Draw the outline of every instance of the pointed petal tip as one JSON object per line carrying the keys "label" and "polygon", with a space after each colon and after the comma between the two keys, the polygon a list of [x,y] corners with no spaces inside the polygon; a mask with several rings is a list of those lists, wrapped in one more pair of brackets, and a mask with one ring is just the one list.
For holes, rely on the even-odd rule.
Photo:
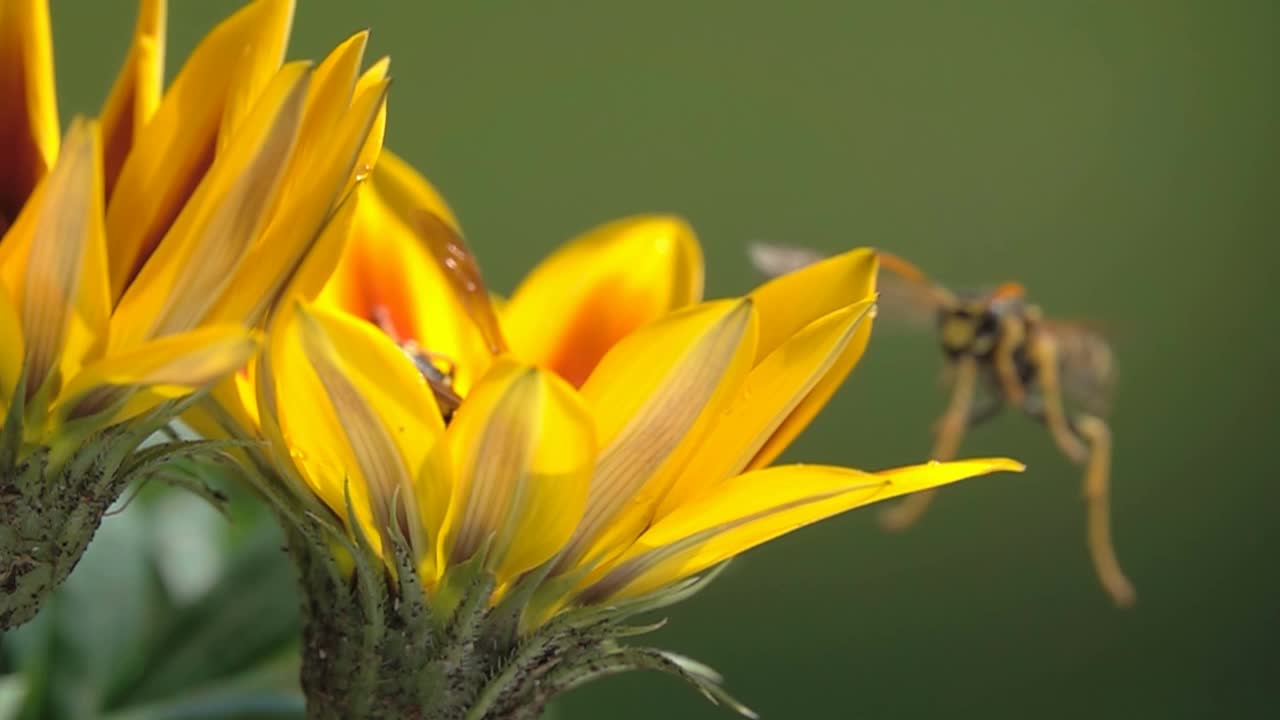
{"label": "pointed petal tip", "polygon": [[[860,277],[864,274],[868,274],[874,278],[880,265],[880,253],[872,247],[857,247],[833,256],[830,260],[835,264],[846,264],[849,276]],[[871,288],[874,292],[874,283]]]}
{"label": "pointed petal tip", "polygon": [[876,260],[874,251],[868,248],[854,248],[843,253],[817,260],[781,274],[777,274],[754,289],[751,294],[758,302],[762,320],[761,358],[811,322],[838,309],[873,297],[876,285]]}
{"label": "pointed petal tip", "polygon": [[314,71],[317,65],[316,61],[309,59],[300,59],[285,63],[278,72],[298,73],[299,77],[308,76]]}
{"label": "pointed petal tip", "polygon": [[384,78],[388,75],[391,62],[390,56],[384,55],[373,62],[365,72],[371,74],[375,77]]}

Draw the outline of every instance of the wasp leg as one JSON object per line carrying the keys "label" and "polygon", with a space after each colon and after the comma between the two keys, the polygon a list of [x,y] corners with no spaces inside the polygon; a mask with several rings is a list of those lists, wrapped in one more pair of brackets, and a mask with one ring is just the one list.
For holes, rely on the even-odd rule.
{"label": "wasp leg", "polygon": [[[933,432],[937,438],[932,459],[943,460],[944,456],[940,452],[945,444],[952,447],[947,459],[953,458],[958,450],[962,433],[966,430],[974,428],[998,416],[1005,406],[1004,400],[998,396],[991,396],[984,399],[981,404],[974,407],[967,415],[967,420],[960,432],[948,426],[949,415],[945,415],[933,424]],[[931,503],[936,491],[930,490],[915,493],[907,496],[895,506],[886,509],[882,512],[881,519],[882,526],[889,531],[903,531],[919,520]],[[948,434],[954,436],[954,440],[943,440]]]}
{"label": "wasp leg", "polygon": [[1069,458],[1078,464],[1082,464],[1087,460],[1088,450],[1073,431],[1066,415],[1062,391],[1058,375],[1058,358],[1056,346],[1051,339],[1040,334],[1031,345],[1031,352],[1039,374],[1043,407],[1041,413],[1043,419],[1054,441]]}
{"label": "wasp leg", "polygon": [[1025,400],[1025,390],[1015,360],[1015,353],[1024,336],[1021,323],[1013,317],[1005,317],[1000,320],[1003,327],[1000,334],[1001,340],[995,347],[992,360],[1002,394],[1015,406],[1021,406]]}
{"label": "wasp leg", "polygon": [[[965,357],[957,362],[951,399],[947,409],[937,424],[936,436],[931,459],[945,461],[954,459],[969,422],[978,376],[978,368],[975,359]],[[903,531],[919,520],[933,499],[934,491],[930,490],[908,495],[899,503],[884,510],[880,515],[880,521],[883,528],[890,531]]]}
{"label": "wasp leg", "polygon": [[437,366],[441,366],[441,372],[448,376],[455,374],[457,370],[457,364],[452,358],[447,355],[427,350],[421,350],[422,354],[431,362]]}
{"label": "wasp leg", "polygon": [[1111,455],[1111,433],[1106,423],[1098,418],[1086,415],[1078,418],[1076,425],[1078,432],[1090,443],[1083,487],[1083,493],[1087,511],[1087,537],[1088,545],[1098,578],[1106,591],[1118,606],[1125,607],[1132,606],[1136,599],[1135,589],[1119,565],[1111,535],[1109,490]]}
{"label": "wasp leg", "polygon": [[[1091,415],[1079,418],[1074,430],[1066,418],[1058,374],[1056,347],[1046,338],[1040,337],[1033,349],[1040,374],[1043,400],[1043,419],[1057,445],[1072,461],[1085,466],[1084,493],[1087,516],[1087,542],[1099,581],[1118,606],[1132,605],[1136,598],[1135,590],[1119,566],[1112,541],[1110,527],[1109,488],[1111,444],[1110,432],[1104,421]],[[1088,442],[1087,448],[1081,438]]]}
{"label": "wasp leg", "polygon": [[[987,395],[977,400],[967,417],[966,430],[971,430],[997,417],[1005,409],[1005,400],[999,395]],[[930,431],[935,437],[940,432],[945,416],[937,419],[931,426]]]}

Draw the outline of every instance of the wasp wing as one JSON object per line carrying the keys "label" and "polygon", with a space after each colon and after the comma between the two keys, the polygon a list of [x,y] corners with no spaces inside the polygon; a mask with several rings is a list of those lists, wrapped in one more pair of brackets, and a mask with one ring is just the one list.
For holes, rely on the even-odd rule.
{"label": "wasp wing", "polygon": [[777,277],[805,267],[828,256],[813,249],[755,242],[748,245],[748,255],[754,267],[768,277]]}
{"label": "wasp wing", "polygon": [[1064,394],[1087,412],[1104,417],[1109,413],[1113,398],[1116,379],[1116,363],[1110,343],[1100,329],[1088,323],[1054,320],[1045,320],[1041,327],[1053,337],[1058,356],[1059,373]]}
{"label": "wasp wing", "polygon": [[466,311],[478,328],[491,353],[497,354],[506,350],[506,344],[488,291],[483,281],[477,262],[461,236],[452,226],[437,215],[424,209],[415,209],[408,219],[424,240],[424,244],[441,268],[447,281]]}
{"label": "wasp wing", "polygon": [[954,299],[950,292],[930,281],[918,268],[895,255],[879,251],[880,270],[877,280],[877,289],[879,293],[879,304],[882,309],[881,317],[918,329],[927,328],[932,329],[936,324],[940,308],[953,303]]}
{"label": "wasp wing", "polygon": [[[936,320],[939,304],[946,295],[946,291],[934,285],[916,268],[900,258],[880,251],[880,270],[877,280],[877,319],[918,329],[931,328]],[[807,248],[756,242],[748,245],[748,254],[754,267],[768,277],[774,277],[795,271],[827,257],[819,251]]]}

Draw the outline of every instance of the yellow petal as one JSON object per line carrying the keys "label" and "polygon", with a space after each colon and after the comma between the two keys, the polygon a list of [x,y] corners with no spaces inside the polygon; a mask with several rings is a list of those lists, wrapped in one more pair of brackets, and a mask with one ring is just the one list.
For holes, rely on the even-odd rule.
{"label": "yellow petal", "polygon": [[471,392],[451,422],[447,433],[449,473],[454,485],[449,511],[443,521],[439,566],[462,563],[487,546],[486,566],[492,569],[500,585],[549,560],[571,536],[583,508],[594,461],[594,435],[591,418],[570,386],[550,373],[503,358],[497,362]]}
{"label": "yellow petal", "polygon": [[98,124],[77,117],[70,127],[60,157],[45,182],[31,227],[25,272],[22,278],[21,312],[29,388],[32,394],[43,384],[68,349],[74,356],[75,366],[105,330],[108,309],[105,282],[105,241],[103,233],[101,154]]}
{"label": "yellow petal", "polygon": [[0,343],[0,404],[6,404],[11,399],[19,376],[24,355],[24,344],[19,313],[16,306],[3,286],[0,286],[0,338],[4,338],[6,342]]}
{"label": "yellow petal", "polygon": [[[282,205],[305,191],[302,187],[313,182],[311,174],[332,163],[331,158],[336,154],[347,156],[349,139],[342,137],[342,145],[334,146],[339,125],[347,118],[368,38],[368,31],[362,31],[354,34],[336,47],[315,67],[298,134],[298,140],[280,195]],[[374,102],[370,109],[370,117],[362,121],[363,130],[355,148],[349,150],[351,157],[347,171],[364,140],[377,107],[381,103]],[[339,190],[335,188],[325,194],[335,197]]]}
{"label": "yellow petal", "polygon": [[315,242],[306,253],[299,267],[279,297],[285,299],[297,297],[310,302],[315,300],[335,270],[351,236],[360,207],[368,187],[361,184],[352,188],[347,196],[325,223]]}
{"label": "yellow petal", "polygon": [[439,217],[457,231],[462,229],[453,212],[437,189],[410,164],[391,151],[384,150],[379,156],[372,179],[379,194],[391,208],[402,214],[411,208],[423,209]]}
{"label": "yellow petal", "polygon": [[[275,459],[286,458],[289,470],[296,470],[292,463],[293,451],[285,441],[279,423],[278,396],[274,381],[275,365],[270,348],[274,346],[274,339],[277,334],[285,334],[283,321],[272,324],[272,329],[279,329],[279,333],[268,331],[266,335],[267,342],[261,351],[250,363],[247,369],[253,384],[247,389],[253,396],[243,405],[254,409],[253,423],[239,425],[243,435],[261,437],[267,442],[269,454]],[[286,319],[293,311],[292,306],[278,320]]]}
{"label": "yellow petal", "polygon": [[595,419],[600,452],[583,518],[557,569],[564,570],[583,559],[588,564],[629,544],[644,528],[660,500],[730,399],[735,397],[755,355],[756,317],[750,300],[724,300],[701,304],[672,314],[637,331],[613,347],[580,390]]}
{"label": "yellow petal", "polygon": [[[282,296],[282,290],[292,282],[295,273],[326,233],[326,223],[341,218],[350,228],[351,217],[334,218],[334,209],[379,110],[384,106],[387,86],[385,82],[365,89],[347,111],[335,111],[338,122],[321,127],[323,135],[308,139],[307,157],[298,163],[297,155],[305,149],[301,145],[294,151],[295,161],[280,193],[281,199],[261,240],[253,244],[230,285],[235,291],[226,294],[209,316],[215,321],[233,321],[254,324],[261,322]],[[346,233],[335,238],[331,235],[324,239],[341,241],[336,248],[329,248],[326,276],[332,272],[346,237]],[[348,93],[354,80],[353,71],[346,84]],[[306,299],[312,299],[319,288],[313,288]],[[310,269],[313,273],[322,269],[313,263]],[[330,84],[335,73],[330,71]]]}
{"label": "yellow petal", "polygon": [[293,146],[310,73],[306,63],[293,63],[282,68],[226,152],[220,155],[156,251],[121,300],[112,320],[111,347],[127,347],[147,339],[186,330],[202,321],[227,288],[265,222],[267,213]]}
{"label": "yellow petal", "polygon": [[257,0],[253,6],[257,13],[256,23],[264,29],[252,38],[231,65],[224,69],[233,79],[222,115],[217,139],[216,152],[220,153],[238,132],[283,62],[295,10],[295,0]]}
{"label": "yellow petal", "polygon": [[428,385],[413,363],[402,350],[376,329],[348,314],[312,306],[304,306],[302,313],[304,337],[312,346],[308,351],[314,365],[320,361],[333,364],[359,393],[390,433],[398,452],[415,472],[431,448],[444,431],[444,423]]}
{"label": "yellow petal", "polygon": [[36,184],[22,209],[0,236],[0,282],[16,298],[22,294],[23,280],[29,259],[31,246],[39,211],[44,202],[43,198],[46,182],[41,181]]}
{"label": "yellow petal", "polygon": [[220,124],[237,74],[233,72],[246,55],[251,55],[274,71],[280,60],[274,49],[283,46],[289,29],[287,20],[292,3],[279,0],[260,0],[238,11],[207,34],[178,73],[143,132],[137,139],[119,174],[107,213],[112,298],[118,298],[169,228],[212,162]]}
{"label": "yellow petal", "polygon": [[[398,341],[414,340],[424,349],[449,360],[456,368],[454,387],[463,395],[490,364],[490,356],[485,339],[444,276],[444,271],[427,249],[427,243],[383,194],[386,185],[378,181],[385,165],[397,166],[397,160],[389,153],[382,153],[372,186],[365,184],[348,247],[321,295],[321,304],[338,307],[378,325]],[[400,177],[391,196],[415,205],[403,206],[403,212],[427,212],[437,196],[418,176],[413,184]]]}
{"label": "yellow petal", "polygon": [[281,320],[281,326],[273,331],[270,349],[271,376],[282,435],[306,481],[338,515],[345,517],[347,482],[358,518],[371,541],[385,537],[394,521],[420,554],[426,550],[413,480],[438,437],[443,433],[443,422],[421,375],[401,350],[369,325],[342,313],[301,306]]}
{"label": "yellow petal", "polygon": [[296,321],[297,311],[292,309],[282,317],[278,326],[268,333],[269,349],[266,355],[269,371],[259,373],[259,386],[270,386],[275,392],[259,400],[264,430],[278,421],[282,448],[287,448],[293,463],[311,490],[339,517],[347,517],[346,492],[350,493],[351,505],[363,533],[375,547],[380,547],[382,533],[378,531],[371,508],[369,487],[347,439],[341,422],[306,354],[300,336],[300,323]]}
{"label": "yellow petal", "polygon": [[504,311],[503,326],[513,353],[528,361],[555,371],[575,385],[581,385],[608,349],[632,331],[672,310],[700,300],[703,283],[703,258],[694,231],[681,219],[669,216],[637,216],[611,222],[578,236],[540,263],[517,289]]}
{"label": "yellow petal", "polygon": [[[365,180],[374,172],[382,153],[385,135],[387,109],[385,101],[379,109],[364,145],[359,152],[349,180],[342,194],[344,195],[350,192],[355,183]],[[389,67],[389,58],[384,57],[375,63],[359,77],[354,94],[358,97],[369,88],[381,84],[386,80]]]}
{"label": "yellow petal", "polygon": [[467,246],[456,224],[441,216],[433,205],[434,198],[418,193],[419,197],[407,195],[403,198],[413,204],[400,206],[389,204],[398,218],[411,229],[425,251],[430,261],[439,271],[447,290],[483,339],[487,351],[493,356],[506,352],[506,342],[476,259]]}
{"label": "yellow petal", "polygon": [[784,466],[751,472],[725,483],[701,500],[679,508],[655,524],[630,548],[597,583],[585,591],[582,600],[592,602],[640,595],[689,576],[788,532],[857,507],[995,471],[1021,471],[1021,464],[1006,459],[984,459],[942,463],[932,463],[873,474],[843,468],[816,466]]}
{"label": "yellow petal", "polygon": [[[319,501],[306,505],[326,505],[344,518],[348,517],[344,495],[333,496],[325,490],[330,483],[329,478],[321,474],[344,466],[319,463],[310,471],[303,471],[309,456],[286,440],[281,423],[280,399],[276,385],[276,374],[292,372],[294,367],[305,371],[309,366],[296,341],[296,334],[286,337],[297,304],[291,304],[272,321],[267,333],[267,344],[247,368],[253,380],[251,405],[256,409],[256,425],[242,425],[237,434],[261,438],[266,442],[268,456],[285,482],[302,497],[309,493]],[[365,494],[358,500],[352,496],[352,507],[367,536],[371,527]],[[274,350],[278,341],[283,341],[291,353],[282,359]],[[321,395],[302,399],[298,402],[317,402]],[[332,408],[328,403],[318,403],[318,408]],[[326,438],[313,438],[312,442],[323,443]],[[329,450],[337,457],[337,449],[331,446]],[[218,402],[227,402],[225,394]],[[349,475],[338,474],[344,481]],[[372,541],[378,541],[374,532]],[[315,378],[308,381],[316,385]],[[364,490],[362,486],[351,490]],[[338,490],[344,487],[339,481]]]}
{"label": "yellow petal", "polygon": [[[877,260],[874,250],[856,249],[815,263],[762,285],[750,294],[761,307],[761,357],[770,352],[812,321],[837,309],[874,297]],[[872,317],[868,317],[860,325],[840,356],[781,424],[748,465],[752,469],[768,466],[783,451],[820,411],[856,365],[866,348],[872,329]]]}
{"label": "yellow petal", "polygon": [[445,281],[483,338],[487,350],[494,355],[506,353],[507,346],[490,294],[483,280],[478,262],[459,233],[445,221],[432,213],[422,210],[410,211],[405,219],[423,241],[431,257],[442,270]]}
{"label": "yellow petal", "polygon": [[112,355],[88,365],[70,380],[59,398],[54,412],[63,419],[92,415],[123,397],[120,389],[149,388],[159,397],[177,397],[208,386],[245,365],[257,347],[255,337],[243,327],[220,325],[205,328],[148,342],[122,353]]}
{"label": "yellow petal", "polygon": [[757,353],[758,360],[770,353],[792,336],[813,321],[839,309],[872,297],[875,291],[877,260],[875,250],[860,248],[822,260],[771,280],[755,289],[750,295],[757,305],[760,316],[760,342]]}
{"label": "yellow petal", "polygon": [[167,9],[167,0],[140,0],[133,39],[127,56],[101,112],[104,144],[104,178],[106,197],[109,200],[124,161],[135,141],[151,118],[160,100],[164,78],[165,32]]}
{"label": "yellow petal", "polygon": [[[259,427],[259,417],[254,389],[254,368],[256,363],[251,360],[242,370],[229,375],[210,388],[208,392],[209,402],[200,403],[185,411],[181,417],[182,421],[200,437],[212,439],[221,439],[262,437]],[[242,455],[239,450],[234,450],[238,455]],[[244,456],[246,462],[250,461],[248,457]]]}
{"label": "yellow petal", "polygon": [[[227,377],[223,382],[214,388],[213,399],[228,408],[236,428],[243,428],[251,436],[255,435],[254,430],[260,426],[260,416],[255,391],[257,362],[251,362],[244,371],[235,373]],[[219,389],[225,387],[223,396],[217,394]],[[232,393],[238,403],[230,401]],[[220,398],[227,397],[227,401]]]}
{"label": "yellow petal", "polygon": [[713,429],[706,444],[683,471],[656,513],[660,517],[744,470],[777,429],[837,362],[873,306],[873,301],[865,300],[830,314],[811,323],[773,351],[751,370],[741,388]]}
{"label": "yellow petal", "polygon": [[[352,378],[347,375],[333,338],[324,326],[304,310],[297,314],[302,318],[300,340],[317,378],[333,406],[362,477],[369,488],[371,508],[376,530],[384,539],[389,537],[393,527],[399,527],[416,552],[425,552],[426,547],[420,536],[421,523],[417,517],[417,498],[413,489],[413,476],[410,463],[398,450],[390,429],[385,426],[370,399],[362,395]],[[355,325],[350,331],[359,332],[368,329]]]}
{"label": "yellow petal", "polygon": [[60,128],[56,103],[54,73],[47,0],[0,0],[0,98],[5,98],[0,114],[0,158],[4,158],[4,168],[0,175],[0,236],[17,216],[33,189],[53,164],[58,151]]}

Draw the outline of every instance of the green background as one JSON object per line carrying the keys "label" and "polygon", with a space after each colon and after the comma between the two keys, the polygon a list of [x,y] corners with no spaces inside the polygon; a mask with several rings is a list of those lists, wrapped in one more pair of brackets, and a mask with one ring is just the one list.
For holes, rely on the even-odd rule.
{"label": "green background", "polygon": [[[1053,315],[1094,318],[1111,327],[1123,374],[1115,415],[1115,525],[1120,558],[1140,591],[1136,609],[1116,611],[1096,585],[1084,550],[1078,474],[1035,425],[1011,415],[975,432],[965,454],[1010,454],[1029,463],[1027,474],[984,479],[947,491],[918,528],[902,537],[880,533],[873,510],[835,519],[749,553],[703,595],[676,609],[656,642],[723,670],[729,688],[766,717],[1270,717],[1280,691],[1280,575],[1276,571],[1280,486],[1271,449],[1277,438],[1275,278],[1280,220],[1280,2],[1252,2],[924,2],[883,0],[839,2],[326,2],[302,0],[290,56],[317,57],[356,28],[373,27],[372,56],[393,56],[389,144],[437,182],[459,214],[493,286],[508,291],[535,261],[577,231],[629,212],[671,211],[691,219],[705,245],[710,295],[739,294],[757,281],[742,250],[753,239],[832,249],[868,244],[892,249],[954,286],[1019,278]],[[928,453],[928,426],[942,406],[933,340],[880,330],[865,361],[787,458],[877,468],[919,461]],[[64,118],[99,107],[128,40],[132,2],[54,2],[58,78]],[[559,704],[564,718],[728,717],[672,680],[636,675],[589,686]],[[174,1],[170,13],[170,71],[211,23],[239,3]]]}

